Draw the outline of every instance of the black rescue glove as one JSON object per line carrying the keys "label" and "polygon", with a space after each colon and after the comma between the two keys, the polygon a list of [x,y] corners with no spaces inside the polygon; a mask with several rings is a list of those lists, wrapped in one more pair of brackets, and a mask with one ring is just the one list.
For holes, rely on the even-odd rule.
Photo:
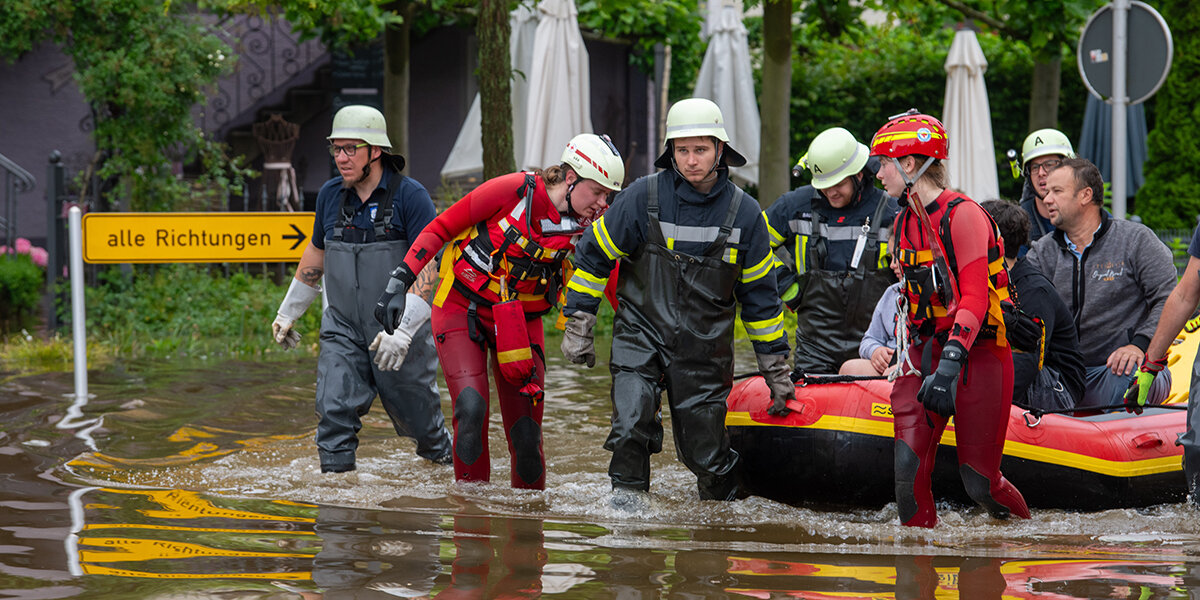
{"label": "black rescue glove", "polygon": [[955,414],[955,401],[960,372],[966,357],[966,350],[958,340],[951,340],[944,347],[941,355],[941,359],[934,373],[926,376],[917,394],[917,398],[925,408],[943,417],[949,417]]}
{"label": "black rescue glove", "polygon": [[417,278],[403,261],[391,273],[387,286],[377,301],[374,313],[375,319],[381,324],[388,335],[392,335],[400,323],[406,309],[406,293]]}
{"label": "black rescue glove", "polygon": [[791,370],[788,364],[786,355],[756,354],[759,370],[768,385],[771,394],[772,406],[767,409],[767,413],[773,416],[786,416],[790,411],[786,401],[795,399],[795,386],[791,379]]}

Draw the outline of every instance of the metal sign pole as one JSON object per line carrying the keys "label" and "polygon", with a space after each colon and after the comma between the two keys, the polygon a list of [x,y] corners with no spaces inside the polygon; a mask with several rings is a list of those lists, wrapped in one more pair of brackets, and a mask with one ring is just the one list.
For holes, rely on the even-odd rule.
{"label": "metal sign pole", "polygon": [[72,305],[72,324],[74,347],[74,369],[75,395],[77,399],[86,399],[88,394],[87,389],[87,370],[84,289],[82,222],[81,211],[77,206],[69,209],[70,269]]}
{"label": "metal sign pole", "polygon": [[1130,10],[1131,0],[1116,0],[1112,3],[1113,11],[1113,55],[1112,66],[1113,89],[1112,100],[1112,124],[1111,187],[1113,215],[1118,218],[1124,218],[1126,214],[1126,193],[1127,109],[1129,99],[1127,93],[1128,14]]}

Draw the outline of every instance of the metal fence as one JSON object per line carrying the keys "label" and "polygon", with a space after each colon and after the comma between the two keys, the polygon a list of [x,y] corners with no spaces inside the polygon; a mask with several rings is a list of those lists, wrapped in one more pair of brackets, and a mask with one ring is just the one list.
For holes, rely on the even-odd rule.
{"label": "metal fence", "polygon": [[11,254],[15,252],[15,246],[17,222],[17,209],[18,195],[32,190],[36,185],[36,180],[33,175],[13,161],[0,153],[0,169],[4,173],[3,210],[0,216],[0,230],[3,234],[3,244]]}

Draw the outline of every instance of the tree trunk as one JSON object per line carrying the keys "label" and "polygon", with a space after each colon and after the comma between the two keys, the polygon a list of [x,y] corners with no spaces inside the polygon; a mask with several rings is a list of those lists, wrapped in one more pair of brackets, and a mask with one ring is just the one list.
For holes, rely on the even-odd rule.
{"label": "tree trunk", "polygon": [[764,208],[790,189],[789,169],[790,115],[790,99],[792,72],[791,57],[792,37],[791,19],[793,8],[793,0],[770,0],[763,3],[763,45],[761,113],[761,135],[758,200]]}
{"label": "tree trunk", "polygon": [[1062,57],[1060,52],[1057,56],[1040,58],[1034,66],[1031,89],[1031,98],[1029,112],[1029,132],[1044,128],[1057,128],[1059,119],[1057,114],[1059,103]]}
{"label": "tree trunk", "polygon": [[479,75],[483,161],[483,178],[487,179],[515,171],[512,129],[510,42],[509,2],[505,0],[482,0],[478,14],[477,35],[479,42]]}
{"label": "tree trunk", "polygon": [[403,18],[403,24],[396,26],[388,27],[385,31],[383,102],[383,111],[388,127],[388,136],[392,144],[392,153],[408,157],[410,79],[411,33],[411,23],[416,7],[414,3],[408,0],[392,4],[391,8]]}

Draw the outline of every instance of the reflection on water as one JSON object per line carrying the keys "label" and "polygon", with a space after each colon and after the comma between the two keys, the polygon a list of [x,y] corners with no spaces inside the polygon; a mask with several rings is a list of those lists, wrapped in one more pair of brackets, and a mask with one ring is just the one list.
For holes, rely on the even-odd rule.
{"label": "reflection on water", "polygon": [[[862,598],[1182,598],[1199,583],[1200,515],[1182,504],[1084,514],[1037,510],[1030,522],[998,522],[975,507],[941,506],[943,523],[931,532],[900,527],[894,508],[833,512],[783,505],[760,498],[724,503],[698,501],[694,477],[668,451],[653,458],[653,491],[645,511],[630,515],[609,505],[606,453],[600,448],[608,427],[607,371],[568,369],[551,356],[545,424],[548,477],[545,492],[508,489],[507,456],[493,456],[495,484],[455,484],[452,469],[417,458],[411,441],[397,439],[379,408],[365,418],[356,473],[321,475],[312,438],[315,361],[186,365],[138,364],[91,376],[92,398],[71,416],[70,374],[10,378],[0,383],[0,458],[4,473],[0,507],[0,598],[479,598],[551,596],[585,598],[735,597]],[[492,427],[493,447],[506,448],[501,432]]]}

